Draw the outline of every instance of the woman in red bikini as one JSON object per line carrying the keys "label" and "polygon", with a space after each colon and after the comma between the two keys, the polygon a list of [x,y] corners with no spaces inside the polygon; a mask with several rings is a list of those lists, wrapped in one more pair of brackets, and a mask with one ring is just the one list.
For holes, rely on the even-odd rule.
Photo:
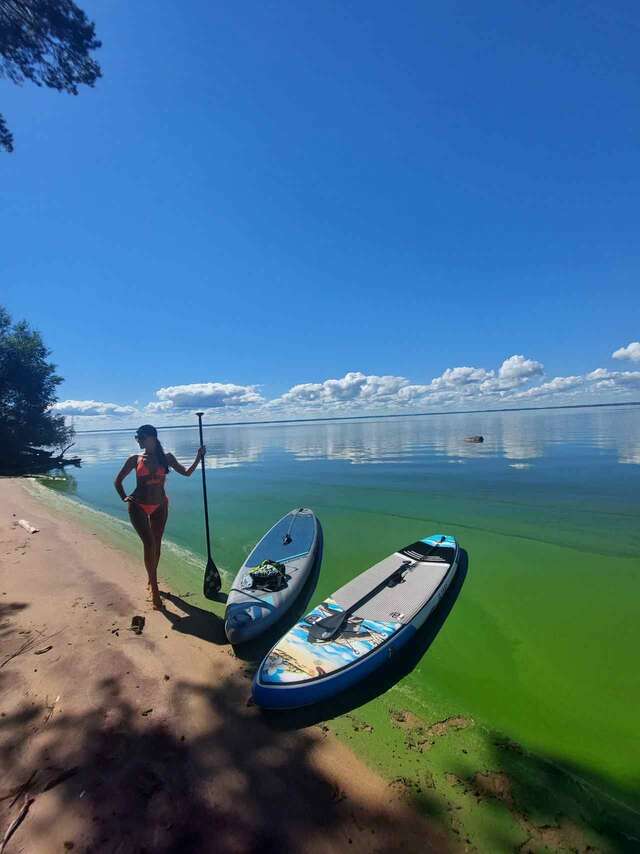
{"label": "woman in red bikini", "polygon": [[[164,488],[165,479],[171,467],[181,475],[190,477],[206,452],[206,447],[200,447],[193,463],[188,469],[182,466],[171,453],[165,453],[157,437],[157,429],[151,425],[143,425],[137,431],[135,437],[144,453],[129,457],[115,479],[114,485],[121,499],[128,503],[128,509],[131,522],[143,543],[145,564],[154,609],[161,609],[162,605],[157,580],[157,569],[160,557],[162,539],[168,515],[168,500]],[[135,469],[137,484],[133,493],[127,496],[122,485],[124,478]]]}

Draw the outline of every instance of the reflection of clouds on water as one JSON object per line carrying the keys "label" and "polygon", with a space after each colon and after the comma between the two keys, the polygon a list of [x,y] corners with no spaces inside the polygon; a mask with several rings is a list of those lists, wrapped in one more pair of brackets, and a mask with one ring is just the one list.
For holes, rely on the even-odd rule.
{"label": "reflection of clouds on water", "polygon": [[592,423],[593,445],[606,450],[612,449],[617,452],[619,463],[624,464],[640,465],[640,407],[621,409],[618,413],[618,417],[613,424],[605,410],[596,410],[591,413]]}
{"label": "reflection of clouds on water", "polygon": [[138,447],[134,437],[134,430],[120,433],[104,433],[76,434],[73,453],[81,457],[83,464],[90,464],[100,462],[112,462],[122,464],[131,454],[135,453]]}
{"label": "reflection of clouds on water", "polygon": [[[223,469],[237,467],[255,462],[260,458],[263,448],[257,428],[245,427],[223,427],[219,428],[204,428],[204,442],[207,448],[207,454],[205,458],[205,466],[209,469]],[[186,465],[190,465],[194,458],[199,444],[199,437],[196,429],[177,431],[163,431],[160,438],[164,443],[167,436],[167,446],[172,448],[176,458]]]}
{"label": "reflection of clouds on water", "polygon": [[[211,469],[224,469],[254,464],[267,455],[285,452],[300,461],[330,460],[359,465],[410,463],[428,457],[445,457],[450,464],[463,464],[474,459],[503,458],[511,468],[524,468],[548,453],[551,446],[567,444],[616,452],[620,463],[640,464],[640,409],[565,410],[476,413],[355,421],[311,422],[292,424],[220,426],[205,428],[206,466]],[[75,449],[85,464],[113,461],[115,469],[138,450],[132,431],[122,433],[78,434]],[[163,446],[187,466],[192,462],[199,444],[198,432],[195,428],[162,430],[160,436]],[[485,436],[482,444],[465,443],[464,438],[471,435]]]}
{"label": "reflection of clouds on water", "polygon": [[[486,457],[503,457],[516,460],[537,458],[542,455],[544,447],[544,433],[536,422],[526,420],[529,413],[520,418],[510,418],[511,413],[476,414],[448,416],[420,416],[413,418],[360,422],[336,422],[319,425],[314,430],[304,427],[287,435],[283,444],[286,450],[299,459],[322,459],[345,460],[353,464],[398,463],[407,462],[426,454],[450,457],[448,462],[461,464],[470,459]],[[465,435],[484,435],[484,442],[479,444],[464,442]]]}
{"label": "reflection of clouds on water", "polygon": [[502,433],[501,437],[502,453],[504,457],[510,460],[528,460],[543,457],[546,432],[542,429],[538,419],[527,417],[527,413],[509,413],[509,418],[502,419],[501,423]]}
{"label": "reflection of clouds on water", "polygon": [[[207,447],[206,468],[218,469],[239,466],[258,460],[263,448],[254,434],[237,427],[231,434],[231,428],[220,428],[216,430],[205,430],[205,443]],[[77,434],[74,450],[81,458],[83,464],[114,462],[114,468],[122,465],[129,456],[141,452],[134,437],[134,430],[125,432],[107,433]],[[199,443],[197,428],[192,429],[183,429],[163,430],[159,432],[159,438],[166,452],[172,452],[179,461],[188,467],[193,462]]]}
{"label": "reflection of clouds on water", "polygon": [[298,425],[300,429],[287,429],[282,446],[296,458],[302,460],[316,460],[321,459],[342,460],[355,464],[374,464],[396,462],[405,462],[416,457],[424,446],[423,429],[416,419],[396,419],[388,421],[332,422],[308,426]]}

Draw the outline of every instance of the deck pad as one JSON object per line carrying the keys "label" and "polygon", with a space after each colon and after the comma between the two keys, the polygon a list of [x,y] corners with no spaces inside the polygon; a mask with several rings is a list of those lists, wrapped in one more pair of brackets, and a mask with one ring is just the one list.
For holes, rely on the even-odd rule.
{"label": "deck pad", "polygon": [[262,665],[261,678],[264,682],[275,683],[297,682],[328,674],[354,662],[377,647],[401,627],[401,623],[376,621],[354,617],[350,618],[344,631],[335,639],[326,643],[309,643],[308,627],[313,623],[344,609],[331,599],[327,599],[290,630],[269,654]]}

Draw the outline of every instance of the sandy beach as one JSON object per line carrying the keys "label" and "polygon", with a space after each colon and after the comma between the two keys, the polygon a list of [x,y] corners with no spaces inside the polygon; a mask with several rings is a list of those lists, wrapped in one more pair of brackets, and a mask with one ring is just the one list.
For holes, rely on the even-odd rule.
{"label": "sandy beach", "polygon": [[[166,613],[154,612],[145,600],[143,564],[31,495],[20,480],[3,478],[0,482],[0,763],[0,840],[17,818],[23,818],[7,840],[6,852],[106,851],[121,854],[129,852],[300,852],[414,852],[454,850],[454,843],[410,809],[409,805],[321,725],[290,732],[275,729],[249,701],[251,675],[223,641],[221,622],[214,616],[205,628],[177,595],[166,596]],[[133,615],[146,618],[140,637],[129,629]],[[40,531],[31,535],[16,523],[25,518]]]}

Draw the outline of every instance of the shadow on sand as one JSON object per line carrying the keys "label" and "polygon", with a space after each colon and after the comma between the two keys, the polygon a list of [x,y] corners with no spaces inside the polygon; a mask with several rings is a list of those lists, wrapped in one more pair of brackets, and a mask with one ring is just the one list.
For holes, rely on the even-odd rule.
{"label": "shadow on sand", "polygon": [[173,630],[185,634],[191,635],[209,643],[220,645],[228,643],[224,629],[224,620],[212,612],[194,605],[183,598],[168,591],[162,591],[162,598],[171,603],[181,610],[183,614],[177,614],[166,606],[162,608],[162,613],[170,623]]}
{"label": "shadow on sand", "polygon": [[[111,676],[88,686],[94,707],[80,714],[69,711],[47,717],[47,706],[30,703],[0,718],[0,764],[3,769],[3,786],[21,786],[21,798],[34,797],[37,803],[15,836],[12,850],[39,850],[30,834],[52,846],[61,816],[73,816],[64,845],[68,851],[171,854],[194,852],[248,852],[282,854],[299,851],[356,850],[388,854],[402,850],[442,850],[446,834],[417,819],[411,828],[407,808],[391,810],[385,801],[372,808],[370,799],[342,792],[335,779],[311,758],[321,739],[319,732],[277,733],[269,729],[254,708],[246,708],[247,682],[236,675],[222,680],[214,687],[186,682],[175,685],[172,702],[180,713],[169,721],[156,720],[137,707],[120,676]],[[16,812],[5,798],[0,805],[3,826],[8,825]],[[49,799],[50,808],[39,812],[36,807],[41,796]],[[195,718],[189,737],[181,735]]]}

